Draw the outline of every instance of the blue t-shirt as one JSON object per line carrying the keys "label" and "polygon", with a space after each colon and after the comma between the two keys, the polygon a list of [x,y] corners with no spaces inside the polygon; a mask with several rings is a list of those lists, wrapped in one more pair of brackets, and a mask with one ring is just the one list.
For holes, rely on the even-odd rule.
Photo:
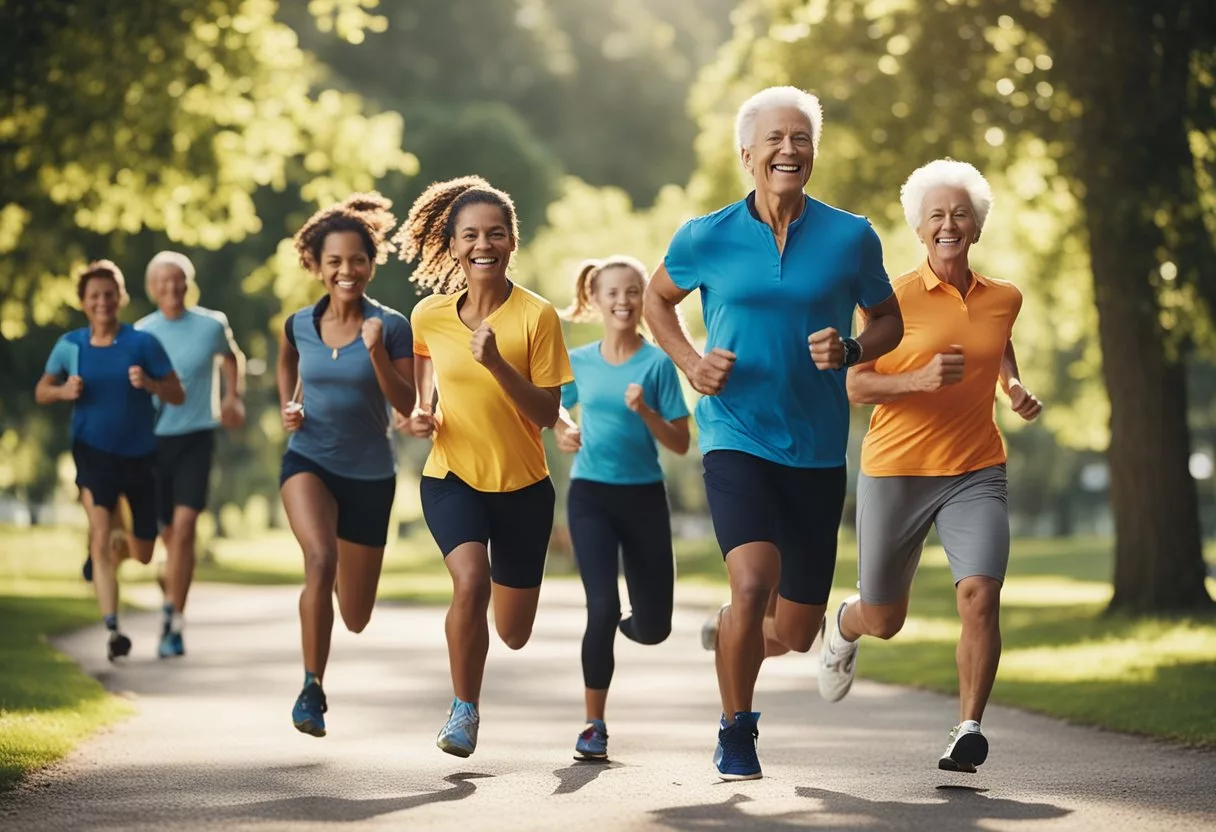
{"label": "blue t-shirt", "polygon": [[[362,480],[379,480],[396,476],[396,459],[391,420],[391,409],[377,382],[369,353],[360,335],[336,350],[322,342],[319,331],[319,319],[329,302],[327,296],[317,304],[298,311],[286,323],[287,338],[299,353],[299,367],[305,416],[300,430],[290,435],[287,449],[306,457],[335,475]],[[364,318],[378,317],[383,320],[383,338],[390,361],[412,356],[412,334],[408,320],[400,313],[369,298],[364,298]]]}
{"label": "blue t-shirt", "polygon": [[870,308],[890,298],[892,290],[883,266],[880,241],[867,220],[805,196],[804,210],[788,229],[784,252],[779,254],[772,229],[758,218],[753,194],[714,213],[687,221],[673,236],[664,263],[674,284],[685,291],[700,290],[707,333],[706,351],[716,347],[734,352],[738,358],[721,394],[700,399],[695,410],[702,453],[724,449],[739,451],[787,466],[807,468],[842,466],[845,462],[849,419],[844,370],[822,371],[815,367],[808,349],[808,335],[828,326],[847,336],[856,306]]}
{"label": "blue t-shirt", "polygon": [[159,310],[139,320],[134,326],[139,330],[151,333],[161,342],[169,356],[185,390],[186,398],[182,405],[160,404],[160,411],[155,430],[157,436],[177,436],[198,431],[211,430],[218,426],[219,387],[217,380],[219,369],[217,358],[233,355],[231,333],[226,316],[219,312],[200,307],[185,310],[183,315],[176,319],[168,319]]}
{"label": "blue t-shirt", "polygon": [[656,441],[641,417],[626,406],[624,396],[629,383],[642,385],[644,402],[667,421],[689,416],[675,366],[665,353],[647,342],[623,364],[613,365],[605,360],[600,350],[601,342],[597,341],[569,352],[575,381],[562,387],[562,405],[567,408],[580,405],[581,450],[575,456],[571,478],[620,485],[648,484],[663,481]]}
{"label": "blue t-shirt", "polygon": [[115,455],[129,457],[143,456],[156,451],[156,441],[154,432],[155,412],[152,394],[130,385],[129,367],[140,366],[148,377],[158,380],[173,372],[174,368],[164,348],[153,335],[139,331],[127,324],[121,324],[112,344],[107,347],[91,346],[88,326],[66,333],[54,345],[44,370],[61,382],[71,375],[79,375],[83,381],[83,394],[74,403],[71,431],[72,440]]}

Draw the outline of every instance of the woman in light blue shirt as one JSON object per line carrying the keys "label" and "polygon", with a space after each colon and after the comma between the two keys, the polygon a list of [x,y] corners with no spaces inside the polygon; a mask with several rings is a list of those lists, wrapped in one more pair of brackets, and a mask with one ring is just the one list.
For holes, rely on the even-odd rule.
{"label": "woman in light blue shirt", "polygon": [[[562,316],[572,321],[603,318],[604,338],[569,353],[576,381],[563,387],[561,415],[555,429],[560,450],[575,454],[568,500],[568,520],[575,556],[587,597],[588,619],[581,649],[588,723],[576,741],[576,759],[607,759],[607,735],[603,714],[614,667],[613,645],[616,629],[635,642],[654,645],[665,640],[671,631],[674,569],[669,512],[657,444],[681,455],[689,449],[688,412],[673,362],[639,333],[647,270],[632,257],[614,256],[602,261],[587,261],[577,275],[574,304]],[[618,585],[618,562],[623,564],[632,609],[630,617],[622,619]],[[578,426],[570,418],[569,409],[580,409]]]}

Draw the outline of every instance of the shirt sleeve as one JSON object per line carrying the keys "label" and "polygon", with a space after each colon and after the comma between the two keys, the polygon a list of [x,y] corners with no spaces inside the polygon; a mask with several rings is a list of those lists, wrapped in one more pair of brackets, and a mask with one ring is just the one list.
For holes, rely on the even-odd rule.
{"label": "shirt sleeve", "polygon": [[394,312],[384,315],[384,336],[389,358],[393,360],[412,357],[414,353],[413,346],[413,337],[409,321],[399,313]]}
{"label": "shirt sleeve", "polygon": [[78,374],[79,354],[79,346],[71,342],[66,335],[60,337],[54,345],[44,368],[44,372],[61,380],[69,376]]}
{"label": "shirt sleeve", "polygon": [[154,335],[147,333],[147,339],[142,349],[143,357],[143,370],[154,379],[159,380],[174,372],[174,368],[162,344]]}
{"label": "shirt sleeve", "polygon": [[685,291],[693,291],[701,286],[698,274],[693,242],[693,219],[682,225],[676,232],[671,241],[664,259],[664,266],[673,283],[679,288]]}
{"label": "shirt sleeve", "polygon": [[236,344],[226,314],[213,310],[211,314],[218,325],[216,328],[212,350],[213,355],[217,355],[225,357],[235,355],[237,350]]}
{"label": "shirt sleeve", "polygon": [[431,357],[421,332],[423,323],[422,318],[425,312],[424,307],[424,303],[420,303],[415,306],[409,321],[412,341],[412,351],[414,356]]}
{"label": "shirt sleeve", "polygon": [[562,388],[561,406],[568,409],[577,405],[579,401],[577,381],[565,384]]}
{"label": "shirt sleeve", "polygon": [[546,388],[557,387],[573,382],[574,376],[565,345],[559,317],[552,305],[544,304],[538,317],[529,352],[530,381],[537,386]]}
{"label": "shirt sleeve", "polygon": [[854,301],[857,306],[867,309],[874,307],[890,298],[893,290],[883,264],[881,243],[872,226],[867,222],[860,243],[859,261],[855,279],[855,294]]}
{"label": "shirt sleeve", "polygon": [[664,355],[659,365],[656,379],[658,411],[660,416],[667,421],[688,417],[689,413],[674,363]]}

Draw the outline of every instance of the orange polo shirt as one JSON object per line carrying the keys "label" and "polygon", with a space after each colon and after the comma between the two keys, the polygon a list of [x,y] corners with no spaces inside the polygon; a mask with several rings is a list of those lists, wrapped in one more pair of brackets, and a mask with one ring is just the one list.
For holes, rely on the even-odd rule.
{"label": "orange polo shirt", "polygon": [[1022,294],[1013,284],[971,272],[972,281],[964,299],[951,284],[939,280],[926,261],[915,271],[904,275],[891,283],[903,315],[904,335],[898,347],[875,361],[876,373],[899,374],[926,366],[935,354],[949,351],[951,345],[962,345],[965,362],[963,380],[930,393],[912,393],[892,402],[875,406],[862,448],[861,469],[868,476],[954,476],[1005,462],[1005,448],[994,419],[995,396],[1003,353],[1022,303]]}

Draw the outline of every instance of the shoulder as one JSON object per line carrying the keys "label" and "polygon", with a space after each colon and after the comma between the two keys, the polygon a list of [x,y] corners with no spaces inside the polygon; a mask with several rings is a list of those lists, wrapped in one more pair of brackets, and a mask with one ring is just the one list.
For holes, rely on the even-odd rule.
{"label": "shoulder", "polygon": [[905,296],[915,294],[918,289],[923,289],[924,283],[919,271],[913,270],[899,276],[891,281],[892,291],[901,299]]}
{"label": "shoulder", "polygon": [[120,326],[119,335],[120,338],[125,337],[131,339],[132,343],[138,346],[143,347],[149,346],[162,347],[160,340],[152,333],[145,330],[141,330],[131,325],[124,324]]}
{"label": "shoulder", "polygon": [[144,330],[155,326],[163,317],[159,311],[155,311],[141,318],[134,324],[134,328],[138,330]]}
{"label": "shoulder", "polygon": [[531,326],[540,326],[561,328],[561,321],[554,306],[544,297],[526,288],[516,284],[512,293],[518,295],[519,301],[517,308]]}
{"label": "shoulder", "polygon": [[228,327],[229,323],[226,315],[222,312],[200,306],[196,306],[187,310],[187,315],[192,316],[192,319],[218,325],[224,327]]}
{"label": "shoulder", "polygon": [[370,298],[366,298],[368,305],[383,319],[386,326],[401,325],[408,326],[408,319],[404,314],[394,308],[390,307]]}
{"label": "shoulder", "polygon": [[860,238],[876,234],[870,221],[866,216],[855,214],[808,196],[807,209],[815,219],[818,224],[828,227],[831,231],[849,238]]}
{"label": "shoulder", "polygon": [[425,297],[416,304],[411,314],[410,319],[415,326],[439,313],[443,310],[455,304],[458,294],[440,294],[436,293]]}
{"label": "shoulder", "polygon": [[590,360],[598,351],[600,342],[597,341],[577,347],[569,351],[569,355],[572,363],[577,362],[584,362]]}
{"label": "shoulder", "polygon": [[83,345],[88,342],[89,334],[89,327],[82,327],[65,333],[58,338],[57,344],[66,344]]}
{"label": "shoulder", "polygon": [[292,321],[307,321],[312,319],[317,304],[313,304],[295,311],[289,316]]}
{"label": "shoulder", "polygon": [[677,233],[688,235],[694,242],[710,234],[719,233],[732,228],[740,224],[742,220],[750,220],[750,216],[747,206],[746,200],[739,200],[715,211],[707,214],[691,218],[685,222]]}
{"label": "shoulder", "polygon": [[1021,299],[1022,294],[1019,288],[1012,282],[987,276],[977,272],[976,274],[986,282],[989,287],[1012,299]]}

